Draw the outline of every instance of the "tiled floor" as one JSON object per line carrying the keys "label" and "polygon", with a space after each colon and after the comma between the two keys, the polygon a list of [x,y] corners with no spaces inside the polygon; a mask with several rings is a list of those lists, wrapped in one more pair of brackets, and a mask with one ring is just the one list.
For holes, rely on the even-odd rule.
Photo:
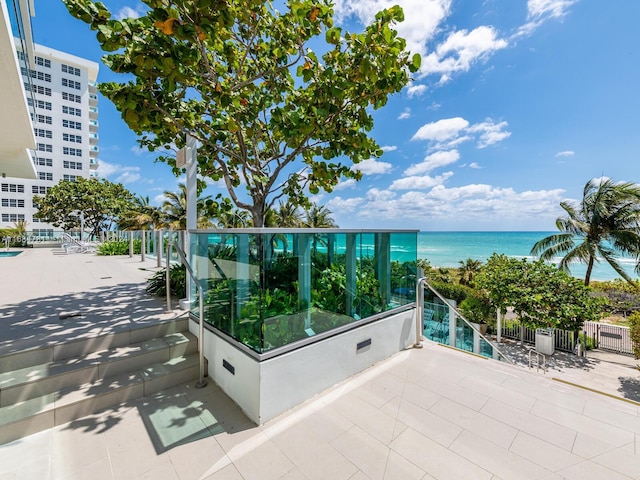
{"label": "tiled floor", "polygon": [[[0,479],[219,479],[329,479],[565,479],[640,479],[640,405],[569,386],[552,379],[573,374],[569,368],[545,374],[482,359],[427,342],[424,349],[404,351],[317,396],[259,428],[251,423],[213,383],[201,391],[188,384],[93,415],[0,447]],[[588,386],[588,379],[601,367],[597,365],[570,378]],[[67,257],[67,265],[87,260],[91,257]],[[125,268],[136,269],[140,264],[132,263]],[[120,257],[114,263],[131,261]],[[627,368],[623,374],[634,376]]]}

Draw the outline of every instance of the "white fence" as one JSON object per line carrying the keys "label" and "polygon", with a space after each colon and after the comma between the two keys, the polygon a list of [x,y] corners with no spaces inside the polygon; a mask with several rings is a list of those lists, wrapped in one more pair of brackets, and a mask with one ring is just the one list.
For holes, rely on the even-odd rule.
{"label": "white fence", "polygon": [[[575,347],[574,333],[566,330],[554,329],[555,341],[555,349],[569,352],[573,352]],[[521,326],[517,323],[511,323],[504,325],[503,323],[501,335],[505,338],[520,340],[521,336]],[[523,339],[525,343],[535,344],[535,329],[524,327],[524,337]]]}
{"label": "white fence", "polygon": [[594,340],[594,344],[597,348],[623,354],[633,354],[633,348],[630,335],[630,329],[626,327],[596,322],[585,322],[584,327],[584,332]]}

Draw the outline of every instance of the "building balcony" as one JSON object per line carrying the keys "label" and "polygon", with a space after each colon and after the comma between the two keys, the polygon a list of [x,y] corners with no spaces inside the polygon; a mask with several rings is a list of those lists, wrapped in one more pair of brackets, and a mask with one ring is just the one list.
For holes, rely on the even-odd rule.
{"label": "building balcony", "polygon": [[94,107],[90,107],[89,110],[89,115],[90,119],[94,120],[97,119],[98,115],[98,108]]}
{"label": "building balcony", "polygon": [[91,158],[90,161],[90,168],[93,172],[93,170],[97,170],[99,166],[99,162],[97,159],[93,158]]}
{"label": "building balcony", "polygon": [[98,156],[99,152],[99,147],[97,146],[91,146],[89,150],[90,156],[90,158],[94,159]]}
{"label": "building balcony", "polygon": [[94,94],[90,93],[89,96],[89,104],[93,106],[96,106],[98,103],[98,98],[97,94]]}
{"label": "building balcony", "polygon": [[92,133],[94,133],[98,131],[99,126],[99,122],[95,120],[91,120],[87,123],[89,123],[89,131]]}
{"label": "building balcony", "polygon": [[91,133],[90,135],[89,133],[89,138],[91,145],[94,145],[98,143],[99,139],[99,135],[96,133]]}

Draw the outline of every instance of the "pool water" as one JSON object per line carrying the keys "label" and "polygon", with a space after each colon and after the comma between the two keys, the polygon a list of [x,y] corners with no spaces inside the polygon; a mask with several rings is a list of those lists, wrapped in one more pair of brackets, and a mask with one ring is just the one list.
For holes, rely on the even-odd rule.
{"label": "pool water", "polygon": [[0,258],[3,257],[14,257],[23,252],[21,251],[0,251]]}

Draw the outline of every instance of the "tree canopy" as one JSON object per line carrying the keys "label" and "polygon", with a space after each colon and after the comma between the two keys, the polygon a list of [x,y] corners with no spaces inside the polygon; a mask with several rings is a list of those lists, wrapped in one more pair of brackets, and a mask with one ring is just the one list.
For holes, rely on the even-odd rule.
{"label": "tree canopy", "polygon": [[34,216],[64,230],[80,228],[81,224],[81,212],[84,216],[85,229],[89,230],[91,235],[97,235],[101,229],[108,230],[124,212],[130,209],[135,196],[122,185],[110,182],[104,179],[78,177],[75,181],[61,181],[50,189],[45,196],[34,196],[33,200],[38,210]]}
{"label": "tree canopy", "polygon": [[557,268],[542,261],[529,262],[525,259],[516,259],[494,253],[488,260],[474,280],[476,288],[486,292],[494,307],[504,312],[507,307],[511,307],[523,323],[533,327],[551,327],[577,331],[586,320],[597,321],[602,313],[603,300],[591,294],[590,288]]}
{"label": "tree canopy", "polygon": [[[550,261],[563,254],[558,267],[568,273],[571,263],[576,261],[588,264],[584,281],[585,285],[589,285],[593,265],[600,258],[604,258],[619,275],[630,283],[635,285],[616,258],[616,254],[627,254],[637,258],[640,254],[640,186],[626,182],[616,183],[610,179],[596,179],[588,181],[584,188],[582,201],[577,206],[568,202],[563,202],[559,205],[565,210],[567,216],[559,217],[556,221],[556,226],[561,233],[551,235],[539,241],[533,246],[531,253],[543,260]],[[640,262],[635,270],[640,271]]]}
{"label": "tree canopy", "polygon": [[[373,127],[372,111],[385,105],[390,95],[400,91],[420,65],[420,55],[409,56],[404,39],[398,37],[393,25],[404,20],[403,10],[396,6],[380,11],[362,33],[351,33],[334,26],[331,0],[289,0],[281,12],[266,0],[215,0],[206,2],[189,0],[143,0],[149,10],[139,18],[114,19],[102,3],[89,0],[63,0],[71,14],[95,30],[102,49],[109,53],[102,60],[113,71],[136,79],[122,83],[103,83],[98,89],[115,104],[130,128],[141,136],[140,145],[152,151],[184,145],[186,133],[199,140],[198,169],[201,176],[223,181],[235,206],[251,212],[254,226],[261,227],[268,210],[282,197],[300,205],[308,205],[307,192],[331,191],[342,177],[360,179],[361,173],[335,158],[344,157],[355,163],[384,153],[369,134]],[[175,159],[165,155],[160,158],[176,168]],[[325,51],[319,56],[310,45]]]}

